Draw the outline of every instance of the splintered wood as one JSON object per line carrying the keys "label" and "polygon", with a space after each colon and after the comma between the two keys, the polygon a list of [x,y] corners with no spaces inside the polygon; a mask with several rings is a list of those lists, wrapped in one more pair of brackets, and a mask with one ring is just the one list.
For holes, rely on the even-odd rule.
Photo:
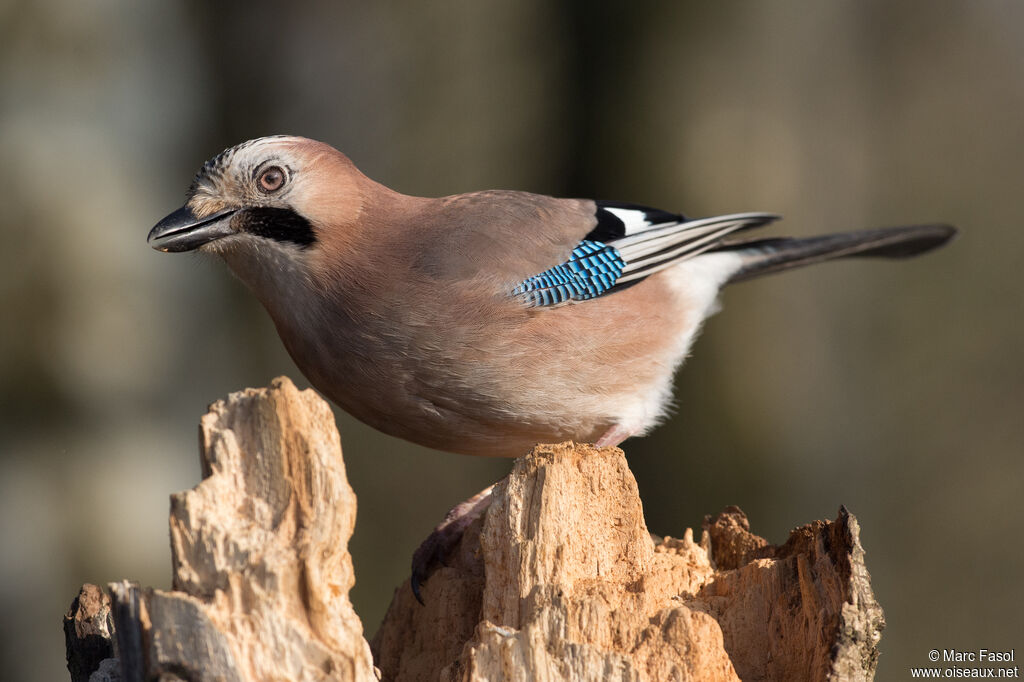
{"label": "splintered wood", "polygon": [[516,461],[510,477],[496,486],[490,507],[470,525],[448,557],[423,585],[424,606],[415,601],[408,583],[399,587],[370,649],[348,595],[355,579],[347,544],[354,526],[356,501],[345,475],[339,437],[329,408],[313,391],[299,391],[283,377],[266,389],[242,391],[214,404],[200,424],[203,480],[195,489],[171,497],[174,591],[143,589],[126,582],[111,584],[110,606],[97,588],[85,588],[66,618],[69,664],[74,680],[441,680],[459,682],[550,680],[853,681],[873,678],[883,615],[871,592],[855,519],[844,508],[834,522],[815,522],[793,531],[785,545],[773,546],[750,532],[747,519],[737,507],[706,519],[699,543],[687,529],[680,538],[652,538],[647,529],[635,481],[621,451],[573,444],[543,445]]}
{"label": "splintered wood", "polygon": [[495,489],[491,508],[465,535],[448,566],[436,572],[423,588],[425,608],[413,601],[407,585],[399,589],[372,646],[385,679],[466,681],[501,680],[838,680],[871,680],[877,659],[876,645],[885,620],[870,591],[855,519],[843,509],[835,522],[818,522],[793,531],[787,544],[776,548],[749,532],[747,519],[737,507],[705,520],[705,534],[698,545],[688,529],[681,539],[652,539],[647,530],[636,485],[620,450],[569,444],[541,446],[517,461],[509,478]]}
{"label": "splintered wood", "polygon": [[212,405],[199,424],[203,481],[193,490],[172,496],[170,520],[174,591],[142,590],[122,583],[113,585],[118,644],[135,631],[142,650],[137,656],[119,646],[123,668],[126,656],[136,670],[127,671],[126,679],[251,680],[376,680],[369,649],[348,595],[355,578],[347,544],[355,524],[356,498],[346,478],[339,437],[329,406],[312,391],[299,391],[290,380],[281,378],[266,389],[242,391]]}

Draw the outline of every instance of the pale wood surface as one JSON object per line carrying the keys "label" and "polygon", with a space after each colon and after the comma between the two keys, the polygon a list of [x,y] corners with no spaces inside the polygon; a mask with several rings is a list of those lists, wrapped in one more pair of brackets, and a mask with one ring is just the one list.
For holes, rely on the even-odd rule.
{"label": "pale wood surface", "polygon": [[200,440],[204,480],[193,490],[172,496],[171,520],[174,590],[169,592],[112,582],[111,599],[87,585],[64,620],[74,681],[155,680],[425,680],[469,681],[528,680],[865,680],[872,679],[884,617],[870,590],[856,519],[843,508],[835,522],[817,521],[794,530],[785,544],[775,547],[750,532],[749,523],[738,507],[706,519],[699,543],[688,528],[678,538],[654,538],[648,533],[635,481],[621,450],[573,444],[543,445],[516,461],[510,477],[496,486],[490,507],[469,526],[449,558],[423,585],[424,606],[416,602],[407,583],[399,587],[371,649],[347,595],[355,579],[347,544],[355,524],[356,500],[346,478],[339,437],[329,407],[313,391],[299,391],[283,377],[265,389],[248,389],[215,403],[201,421]]}
{"label": "pale wood surface", "polygon": [[213,404],[200,423],[200,449],[204,479],[194,490],[173,495],[170,521],[174,592],[140,588],[126,583],[111,584],[120,656],[125,680],[375,680],[369,648],[348,595],[355,578],[347,544],[355,524],[356,500],[345,474],[340,441],[329,406],[312,391],[299,391],[289,379],[277,378],[269,388],[243,390]]}
{"label": "pale wood surface", "polygon": [[494,680],[814,680],[847,681],[872,679],[877,660],[877,643],[885,620],[870,591],[855,519],[843,509],[835,522],[816,522],[794,530],[786,544],[776,548],[750,532],[746,516],[736,507],[707,520],[699,544],[687,528],[681,539],[652,537],[646,528],[636,484],[621,451],[568,443],[539,447],[516,463],[509,479],[496,487],[491,508],[467,532],[448,566],[438,571],[423,587],[424,607],[413,601],[407,587],[400,588],[372,645],[385,679],[473,681]]}

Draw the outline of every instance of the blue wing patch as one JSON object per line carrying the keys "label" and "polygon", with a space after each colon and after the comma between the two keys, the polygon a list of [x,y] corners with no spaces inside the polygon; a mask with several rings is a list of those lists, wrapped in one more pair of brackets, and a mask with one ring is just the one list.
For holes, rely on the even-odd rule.
{"label": "blue wing patch", "polygon": [[682,216],[635,205],[612,202],[596,202],[596,225],[576,247],[567,261],[525,280],[510,292],[528,307],[550,307],[586,300],[625,289],[645,278],[677,263],[709,251],[736,248],[723,239],[736,232],[755,228],[776,220],[778,216],[765,213],[740,213],[690,220]]}
{"label": "blue wing patch", "polygon": [[599,296],[612,288],[621,274],[626,263],[616,248],[597,241],[583,240],[573,251],[568,261],[527,279],[517,286],[512,293],[521,298],[528,307],[553,306],[573,301],[581,301]]}

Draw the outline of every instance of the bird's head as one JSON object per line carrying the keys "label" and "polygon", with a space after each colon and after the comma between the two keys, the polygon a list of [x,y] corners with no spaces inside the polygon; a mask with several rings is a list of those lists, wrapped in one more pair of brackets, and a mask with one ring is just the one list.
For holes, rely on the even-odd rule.
{"label": "bird's head", "polygon": [[155,249],[166,252],[179,252],[199,249],[224,254],[241,251],[287,250],[296,254],[314,248],[327,232],[335,232],[358,219],[370,180],[361,174],[345,156],[328,145],[301,137],[274,136],[255,139],[225,150],[205,163],[196,176],[188,192],[186,204],[159,222],[149,233],[148,242]]}

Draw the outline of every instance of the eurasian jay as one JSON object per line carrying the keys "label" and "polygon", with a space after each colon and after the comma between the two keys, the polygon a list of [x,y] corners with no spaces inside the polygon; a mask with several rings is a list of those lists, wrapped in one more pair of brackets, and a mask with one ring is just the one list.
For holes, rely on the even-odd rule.
{"label": "eurasian jay", "polygon": [[719,289],[725,284],[812,263],[847,256],[909,257],[932,249],[952,239],[956,229],[946,225],[908,226],[799,239],[753,239],[734,236],[778,219],[768,213],[745,213],[698,219],[626,203],[556,198],[515,191],[485,191],[434,199],[402,195],[364,176],[347,157],[326,144],[298,137],[272,136],[241,143],[206,162],[193,181],[184,206],[158,223],[147,237],[153,248],[168,252],[197,250],[219,254],[265,306],[293,360],[314,386],[349,413],[381,431],[433,448],[472,455],[520,456],[538,442],[583,441],[606,447],[648,432],[667,414],[673,377],[706,317],[715,311]]}

